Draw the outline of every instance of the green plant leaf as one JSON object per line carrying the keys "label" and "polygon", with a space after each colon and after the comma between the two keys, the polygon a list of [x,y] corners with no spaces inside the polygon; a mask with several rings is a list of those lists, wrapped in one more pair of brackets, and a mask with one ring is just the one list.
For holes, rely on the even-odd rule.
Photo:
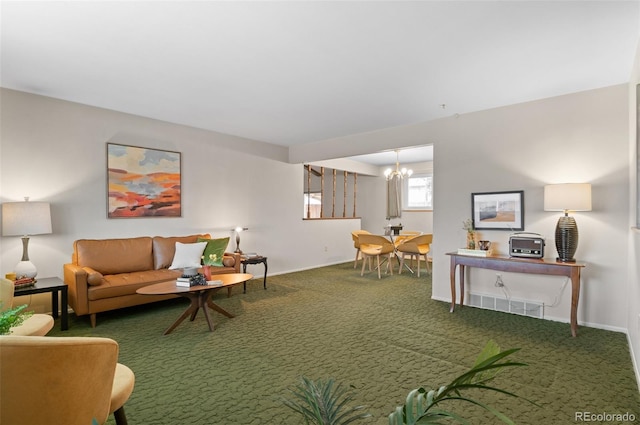
{"label": "green plant leaf", "polygon": [[[11,308],[0,313],[0,335],[5,335],[10,334],[10,328],[18,326],[21,324],[29,317],[34,313],[30,312],[26,312],[22,311],[27,307],[27,304]],[[0,311],[2,304],[0,301]]]}
{"label": "green plant leaf", "polygon": [[353,399],[352,393],[341,385],[336,385],[333,379],[313,381],[303,376],[300,383],[293,389],[289,391],[293,394],[293,399],[284,399],[282,403],[303,416],[306,424],[327,425],[345,425],[364,418],[370,417],[370,413],[364,412],[365,406],[347,407]]}
{"label": "green plant leaf", "polygon": [[[450,384],[428,391],[423,388],[412,390],[408,395],[405,404],[396,408],[389,416],[389,425],[439,424],[443,420],[452,420],[463,425],[469,422],[458,414],[449,410],[443,410],[440,406],[443,402],[461,401],[473,404],[489,412],[506,424],[513,424],[512,420],[496,409],[480,401],[464,396],[463,392],[470,390],[492,391],[514,397],[521,398],[512,392],[493,386],[485,385],[490,381],[502,370],[506,368],[528,366],[523,363],[503,360],[508,356],[518,352],[518,348],[506,350],[501,352],[499,347],[495,342],[490,340],[476,359],[472,368],[452,380]],[[537,406],[533,401],[523,399]]]}

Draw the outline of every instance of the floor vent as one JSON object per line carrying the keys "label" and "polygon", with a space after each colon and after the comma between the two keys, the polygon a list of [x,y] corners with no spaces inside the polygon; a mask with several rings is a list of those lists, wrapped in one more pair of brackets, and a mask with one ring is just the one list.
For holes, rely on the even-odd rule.
{"label": "floor vent", "polygon": [[482,294],[470,293],[469,296],[469,306],[492,310],[527,316],[538,318],[544,318],[544,302],[522,300],[499,298],[494,296]]}

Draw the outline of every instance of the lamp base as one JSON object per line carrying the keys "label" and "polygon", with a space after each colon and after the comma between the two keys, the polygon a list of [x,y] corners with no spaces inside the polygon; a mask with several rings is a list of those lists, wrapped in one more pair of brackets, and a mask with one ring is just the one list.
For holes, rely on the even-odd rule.
{"label": "lamp base", "polygon": [[566,215],[559,218],[555,231],[555,242],[558,255],[556,259],[559,262],[572,263],[577,261],[573,258],[577,249],[578,239],[578,230],[576,222],[574,218]]}
{"label": "lamp base", "polygon": [[28,261],[21,261],[15,266],[14,270],[17,280],[24,277],[31,278],[35,278],[37,274],[37,270],[35,266],[32,262],[27,260]]}
{"label": "lamp base", "polygon": [[569,263],[575,263],[576,261],[576,259],[574,258],[565,259],[558,257],[556,257],[556,261],[558,262]]}

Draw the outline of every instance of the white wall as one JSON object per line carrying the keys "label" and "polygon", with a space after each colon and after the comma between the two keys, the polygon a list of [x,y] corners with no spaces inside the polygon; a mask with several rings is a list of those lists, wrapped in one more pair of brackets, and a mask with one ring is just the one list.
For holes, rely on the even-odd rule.
{"label": "white wall", "polygon": [[[578,312],[579,323],[619,330],[626,330],[626,288],[628,213],[628,139],[627,86],[621,85],[464,115],[443,124],[449,132],[436,142],[434,154],[437,161],[435,180],[436,211],[434,221],[435,232],[438,236],[434,249],[434,298],[450,300],[448,258],[444,254],[461,246],[463,235],[461,222],[470,217],[470,193],[524,189],[525,217],[525,230],[542,234],[546,239],[546,258],[555,259],[554,229],[560,213],[543,211],[543,186],[549,183],[590,182],[593,190],[593,211],[574,214],[580,231],[580,239],[576,258],[587,265],[583,272],[581,297]],[[513,298],[544,301],[545,317],[557,320],[570,321],[570,285],[560,294],[565,278],[510,274],[502,274]],[[469,288],[476,292],[502,295],[502,291],[495,287],[495,272],[471,269]],[[509,231],[484,231],[482,237],[496,242],[501,253],[507,253]]]}
{"label": "white wall", "polygon": [[[349,231],[359,228],[374,228],[386,222],[368,213],[384,203],[383,178],[359,178],[358,214],[362,216],[362,227],[359,220],[302,221],[300,210],[303,176],[300,164],[285,164],[287,154],[279,147],[119,113],[2,89],[2,137],[0,145],[0,202],[19,200],[25,195],[52,203],[54,234],[31,238],[30,253],[42,276],[61,276],[61,265],[69,260],[72,241],[80,237],[95,238],[154,234],[169,235],[208,231],[219,237],[239,223],[251,229],[242,235],[242,249],[268,254],[271,272],[280,272],[351,260],[354,255]],[[630,185],[628,88],[622,85],[376,132],[327,141],[321,154],[316,143],[291,149],[288,158],[319,160],[378,151],[395,147],[434,144],[435,165],[434,264],[433,297],[449,301],[448,253],[463,244],[462,221],[470,216],[470,192],[501,190],[525,190],[525,228],[547,236],[547,257],[554,258],[553,230],[559,214],[541,211],[543,184],[567,181],[587,181],[593,184],[594,211],[576,214],[581,236],[577,257],[587,264],[583,277],[578,322],[613,329],[625,329],[638,320],[638,306],[628,297],[631,288],[637,296],[638,269],[628,261],[637,257],[638,236],[629,237]],[[184,211],[183,218],[106,220],[105,142],[110,141],[183,152]],[[540,299],[550,305],[559,294],[562,278],[514,275],[504,277],[514,297]],[[0,265],[5,274],[20,258],[20,240],[13,237],[2,237]],[[473,290],[493,291],[494,274],[474,269],[471,276]],[[558,307],[546,310],[548,317],[569,322],[569,290],[559,296]],[[492,231],[485,234],[505,252],[509,232]]]}
{"label": "white wall", "polygon": [[640,83],[640,46],[639,44],[629,86],[629,118],[630,123],[629,152],[629,188],[629,197],[630,201],[629,210],[628,252],[629,270],[627,285],[625,290],[628,303],[627,317],[628,325],[628,337],[636,372],[637,379],[640,386],[640,230],[636,221],[636,217],[640,217],[636,208],[638,204],[638,194],[637,176],[639,159],[637,147],[638,129],[640,125],[638,121],[638,107],[640,100],[636,95],[636,85]]}
{"label": "white wall", "polygon": [[[575,214],[580,231],[580,240],[577,257],[588,265],[584,269],[578,323],[623,331],[627,326],[627,247],[629,195],[628,98],[626,85],[610,87],[428,122],[294,147],[290,151],[289,159],[324,159],[340,155],[354,155],[405,146],[434,145],[434,272],[433,298],[450,301],[449,259],[445,254],[463,246],[465,237],[461,225],[471,214],[470,193],[506,190],[525,190],[525,230],[541,233],[547,238],[547,258],[555,258],[554,230],[559,214],[542,210],[543,186],[549,183],[589,181],[593,186],[593,211]],[[563,278],[506,274],[504,278],[514,298],[528,298],[558,305],[546,309],[547,318],[569,322],[570,315],[570,289],[559,294],[564,282]],[[472,290],[500,294],[494,286],[495,274],[484,270],[472,270],[471,275]],[[502,231],[483,232],[485,238],[494,241],[501,252],[506,253],[509,233]]]}
{"label": "white wall", "polygon": [[[27,195],[34,201],[50,201],[52,210],[53,234],[31,237],[29,253],[41,276],[62,276],[62,265],[70,260],[73,240],[81,238],[106,238],[145,235],[182,235],[209,231],[215,236],[231,235],[230,229],[241,224],[250,230],[242,234],[241,247],[244,251],[255,251],[268,256],[270,273],[278,273],[351,260],[354,252],[350,232],[360,228],[360,219],[309,221],[302,221],[303,165],[287,163],[286,148],[111,111],[14,91],[1,89],[0,202],[21,201]],[[182,152],[183,217],[177,218],[106,219],[106,145],[107,141]],[[12,270],[21,257],[20,237],[1,237],[0,242],[0,264],[2,275]]]}

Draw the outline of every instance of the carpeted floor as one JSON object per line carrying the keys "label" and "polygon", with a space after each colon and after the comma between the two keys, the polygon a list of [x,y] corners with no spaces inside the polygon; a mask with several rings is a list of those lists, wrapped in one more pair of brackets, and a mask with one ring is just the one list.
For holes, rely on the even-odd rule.
{"label": "carpeted floor", "polygon": [[[448,304],[431,300],[431,277],[407,274],[378,277],[373,273],[362,278],[351,262],[302,272],[268,277],[268,289],[263,291],[261,278],[249,282],[246,295],[238,287],[230,299],[220,292],[215,301],[236,315],[233,320],[212,312],[217,329],[210,333],[201,311],[194,322],[185,321],[168,336],[161,333],[186,309],[186,300],[180,299],[98,315],[98,326],[92,330],[87,317],[70,317],[70,331],[60,332],[58,323],[50,336],[105,336],[120,342],[120,360],[136,373],[136,387],[125,408],[130,425],[191,424],[257,425],[262,424],[303,424],[302,419],[282,404],[281,399],[302,375],[314,379],[331,377],[342,384],[353,386],[357,403],[366,405],[374,417],[359,423],[386,424],[388,414],[401,403],[411,389],[419,387],[436,388],[469,368],[486,341],[493,338],[503,349],[522,348],[512,359],[530,364],[498,376],[496,385],[537,402],[541,408],[517,399],[488,394],[482,399],[507,414],[519,424],[574,424],[577,412],[632,414],[640,422],[640,398],[625,334],[581,327],[577,338],[572,338],[567,324],[471,308],[458,309],[450,315]],[[475,424],[500,423],[473,407],[449,405]]]}

